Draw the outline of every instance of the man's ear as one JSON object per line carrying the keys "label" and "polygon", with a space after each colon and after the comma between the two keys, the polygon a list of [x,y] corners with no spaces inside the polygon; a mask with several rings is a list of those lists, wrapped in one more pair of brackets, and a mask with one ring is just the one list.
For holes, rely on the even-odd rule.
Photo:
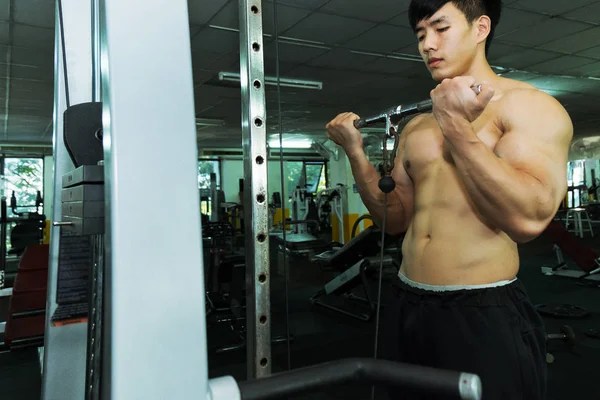
{"label": "man's ear", "polygon": [[489,17],[484,15],[478,18],[474,23],[476,29],[477,39],[478,43],[484,42],[487,38],[491,30],[491,21]]}

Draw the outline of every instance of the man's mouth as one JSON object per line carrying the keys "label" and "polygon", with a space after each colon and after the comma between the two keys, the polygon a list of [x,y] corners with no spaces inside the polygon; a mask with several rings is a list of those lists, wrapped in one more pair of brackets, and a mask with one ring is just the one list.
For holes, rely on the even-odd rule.
{"label": "man's mouth", "polygon": [[428,65],[431,67],[435,67],[439,65],[443,60],[444,59],[435,58],[431,58],[430,60],[429,58]]}

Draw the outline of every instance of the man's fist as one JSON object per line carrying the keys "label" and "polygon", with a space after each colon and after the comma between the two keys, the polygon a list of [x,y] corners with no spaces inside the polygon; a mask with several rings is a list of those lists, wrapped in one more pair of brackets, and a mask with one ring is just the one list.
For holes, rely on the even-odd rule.
{"label": "man's fist", "polygon": [[348,153],[362,148],[363,143],[360,131],[354,127],[354,121],[361,118],[357,115],[351,112],[347,112],[338,115],[326,125],[326,127],[328,138],[343,148]]}
{"label": "man's fist", "polygon": [[441,83],[430,93],[433,105],[433,113],[439,123],[449,118],[463,118],[471,122],[477,119],[483,112],[494,94],[494,89],[486,82],[481,83],[481,91],[477,95],[472,88],[476,83],[475,78],[468,76],[462,76],[451,79],[446,79]]}

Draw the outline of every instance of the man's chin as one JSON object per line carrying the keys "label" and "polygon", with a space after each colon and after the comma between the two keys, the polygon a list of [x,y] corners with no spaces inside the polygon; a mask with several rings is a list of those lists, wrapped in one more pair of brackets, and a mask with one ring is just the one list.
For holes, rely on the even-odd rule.
{"label": "man's chin", "polygon": [[432,69],[434,70],[430,70],[431,75],[433,79],[437,82],[441,82],[445,79],[450,79],[455,77],[455,75],[451,74],[448,70],[444,71],[439,69]]}
{"label": "man's chin", "polygon": [[432,78],[437,82],[442,82],[445,78],[446,80],[446,75],[439,72],[441,71],[438,70],[432,70],[431,73]]}

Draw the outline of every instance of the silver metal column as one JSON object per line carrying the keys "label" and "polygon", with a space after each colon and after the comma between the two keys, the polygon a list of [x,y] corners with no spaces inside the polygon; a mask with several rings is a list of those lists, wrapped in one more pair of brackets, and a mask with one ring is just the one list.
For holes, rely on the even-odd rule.
{"label": "silver metal column", "polygon": [[211,210],[210,221],[213,222],[218,222],[220,213],[219,195],[217,185],[216,173],[210,173],[210,206]]}
{"label": "silver metal column", "polygon": [[102,361],[102,348],[103,308],[103,303],[104,293],[103,289],[104,271],[104,234],[97,234],[90,237],[92,249],[92,266],[90,276],[90,292],[88,322],[87,374],[86,377],[86,400],[95,400],[100,399],[101,393],[100,393],[102,381],[101,373]]}
{"label": "silver metal column", "polygon": [[240,68],[242,103],[242,129],[244,164],[244,197],[246,228],[245,236],[247,279],[247,309],[246,314],[248,379],[269,376],[271,371],[270,284],[268,213],[267,200],[268,194],[267,183],[266,114],[265,105],[262,19],[262,2],[258,0],[239,0],[240,36]]}
{"label": "silver metal column", "polygon": [[[86,400],[96,400],[101,398],[102,372],[102,343],[104,292],[104,234],[98,234],[91,237],[93,253],[93,260],[90,277],[90,292],[88,322],[88,346],[87,350],[86,395]],[[101,66],[100,0],[91,0],[91,27],[92,77],[92,101],[101,103],[101,87],[102,83]]]}
{"label": "silver metal column", "polygon": [[91,0],[91,15],[92,59],[92,101],[97,102],[101,102],[101,78],[100,45],[100,23],[99,4],[100,0]]}
{"label": "silver metal column", "polygon": [[[100,3],[101,27],[102,90],[106,201],[104,343],[102,396],[114,400],[207,398],[207,372],[204,289],[200,223],[197,154],[190,38],[187,1],[104,0]],[[164,209],[173,198],[177,199],[177,208]]]}
{"label": "silver metal column", "polygon": [[[55,327],[49,322],[57,307],[56,301],[60,234],[60,227],[51,227],[51,235],[48,280],[46,318],[42,386],[42,399],[80,400],[84,398],[84,390],[86,362],[87,323],[81,323]],[[70,105],[89,101],[91,97],[91,51],[90,2],[75,0],[62,0],[62,5],[68,75]],[[53,123],[54,187],[53,205],[52,221],[61,221],[62,213],[61,202],[62,176],[74,168],[64,145],[63,136],[63,113],[67,106],[66,102],[63,55],[58,8],[57,2],[55,32],[55,73]]]}

